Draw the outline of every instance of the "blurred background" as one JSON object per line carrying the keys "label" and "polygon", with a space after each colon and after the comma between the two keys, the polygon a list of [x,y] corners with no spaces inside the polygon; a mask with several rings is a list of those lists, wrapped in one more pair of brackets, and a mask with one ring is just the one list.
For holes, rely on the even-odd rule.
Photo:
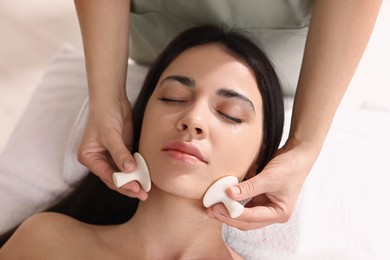
{"label": "blurred background", "polygon": [[[70,0],[36,0],[32,1],[22,0],[13,0],[11,1],[0,1],[0,30],[1,34],[0,47],[0,151],[11,133],[28,102],[31,94],[34,90],[53,56],[66,42],[82,50],[82,44],[74,2]],[[369,45],[341,106],[347,108],[358,108],[368,102],[373,103],[390,105],[390,0],[383,0],[381,11]]]}
{"label": "blurred background", "polygon": [[11,1],[0,1],[0,30],[1,34],[0,47],[0,152],[25,108],[32,93],[39,82],[52,58],[59,50],[63,44],[69,43],[78,48],[82,49],[82,44],[74,2],[71,0],[38,0],[34,1],[22,0],[15,0]]}

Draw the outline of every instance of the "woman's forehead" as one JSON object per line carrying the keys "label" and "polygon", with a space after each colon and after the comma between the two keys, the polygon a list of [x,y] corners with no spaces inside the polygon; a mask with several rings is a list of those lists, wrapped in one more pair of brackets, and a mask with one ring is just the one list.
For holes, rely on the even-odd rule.
{"label": "woman's forehead", "polygon": [[213,43],[193,47],[183,52],[165,69],[160,78],[158,84],[170,77],[175,77],[179,76],[191,79],[196,86],[202,86],[202,84],[208,84],[209,87],[213,86],[217,88],[232,88],[236,91],[245,93],[253,98],[257,96],[261,100],[259,89],[254,73],[247,65],[226,51],[222,45]]}
{"label": "woman's forehead", "polygon": [[196,79],[207,78],[207,76],[220,76],[220,78],[214,78],[221,82],[229,80],[238,80],[242,79],[247,81],[252,80],[256,83],[255,77],[253,71],[244,63],[226,51],[221,44],[212,43],[193,47],[186,50],[180,54],[169,64],[160,77],[159,82],[169,75],[181,75]]}

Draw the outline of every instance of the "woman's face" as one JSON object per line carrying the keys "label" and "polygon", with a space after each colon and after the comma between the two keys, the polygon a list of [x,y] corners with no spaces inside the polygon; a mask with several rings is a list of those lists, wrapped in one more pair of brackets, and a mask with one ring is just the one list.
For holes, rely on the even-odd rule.
{"label": "woman's face", "polygon": [[139,150],[147,162],[154,185],[167,192],[187,198],[201,199],[210,185],[217,180],[228,175],[234,175],[241,181],[257,159],[262,139],[263,120],[262,99],[252,71],[235,58],[225,52],[219,44],[208,44],[188,49],[176,58],[162,74],[148,103],[145,111],[140,140]]}

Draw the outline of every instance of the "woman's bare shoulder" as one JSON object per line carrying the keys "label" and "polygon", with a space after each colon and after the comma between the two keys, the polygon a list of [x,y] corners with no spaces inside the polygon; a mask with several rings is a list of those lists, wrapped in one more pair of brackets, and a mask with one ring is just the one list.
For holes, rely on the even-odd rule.
{"label": "woman's bare shoulder", "polygon": [[93,230],[88,227],[90,226],[65,215],[56,213],[41,213],[33,216],[24,221],[7,243],[3,247],[0,252],[0,257],[10,255],[17,258],[22,258],[26,255],[30,259],[45,257],[52,257],[56,258],[63,253],[69,253],[69,248],[73,248],[73,252],[76,252],[79,247],[81,248],[82,241],[88,241],[94,238]]}

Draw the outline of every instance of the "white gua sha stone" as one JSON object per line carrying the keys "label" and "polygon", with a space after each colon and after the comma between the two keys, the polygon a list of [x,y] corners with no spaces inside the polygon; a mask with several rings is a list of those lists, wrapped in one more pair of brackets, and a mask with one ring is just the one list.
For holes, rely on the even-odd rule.
{"label": "white gua sha stone", "polygon": [[229,186],[238,184],[238,179],[234,176],[227,176],[220,179],[210,186],[206,192],[203,198],[203,203],[206,208],[208,208],[215,204],[222,202],[224,204],[232,218],[236,218],[242,214],[244,210],[244,206],[238,202],[228,197],[225,191]]}
{"label": "white gua sha stone", "polygon": [[135,180],[139,182],[143,189],[147,192],[149,192],[151,188],[151,181],[148,168],[146,163],[144,159],[140,153],[134,153],[134,157],[136,161],[137,165],[137,169],[134,171],[130,173],[116,172],[113,173],[113,181],[115,186],[119,188],[119,187],[124,186],[123,185]]}

